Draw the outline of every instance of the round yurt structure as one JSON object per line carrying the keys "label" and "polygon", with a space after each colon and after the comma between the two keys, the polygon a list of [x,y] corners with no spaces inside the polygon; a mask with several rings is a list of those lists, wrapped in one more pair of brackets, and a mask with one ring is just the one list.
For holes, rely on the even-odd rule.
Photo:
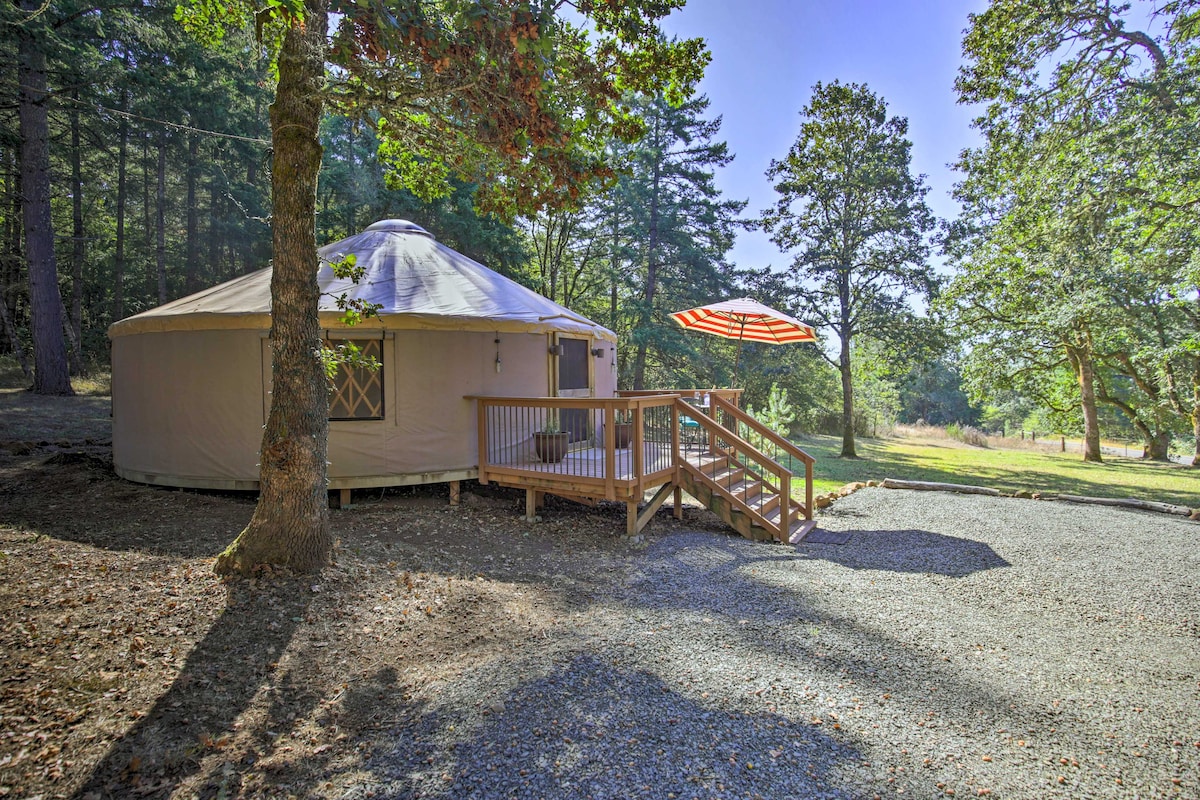
{"label": "round yurt structure", "polygon": [[[377,371],[342,369],[331,394],[328,471],[331,490],[452,481],[475,477],[478,465],[477,416],[472,396],[544,397],[558,395],[612,397],[616,389],[615,334],[441,244],[422,228],[405,220],[386,220],[320,249],[321,322],[326,339],[334,346],[347,339],[382,365]],[[108,331],[112,348],[113,456],[116,473],[131,481],[176,487],[253,490],[258,487],[258,454],[271,393],[270,267],[114,323]],[[339,297],[379,306],[376,315],[348,328],[336,304]],[[362,273],[357,282],[336,277],[331,266],[351,255]]]}

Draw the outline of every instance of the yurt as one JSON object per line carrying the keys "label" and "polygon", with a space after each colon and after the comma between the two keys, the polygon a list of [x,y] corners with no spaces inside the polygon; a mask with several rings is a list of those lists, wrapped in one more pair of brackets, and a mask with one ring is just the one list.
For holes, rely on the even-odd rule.
{"label": "yurt", "polygon": [[[342,369],[331,394],[328,469],[331,490],[452,481],[474,477],[477,469],[477,419],[471,395],[612,397],[616,389],[615,334],[441,244],[422,228],[405,220],[386,220],[320,249],[321,322],[328,342],[350,340],[382,365],[377,371]],[[257,489],[258,453],[271,394],[270,267],[114,323],[108,331],[112,346],[113,452],[115,471],[124,478],[143,483],[192,488]],[[339,296],[379,305],[377,315],[347,328],[336,303]],[[330,265],[352,254],[363,273],[357,282],[336,278]]]}

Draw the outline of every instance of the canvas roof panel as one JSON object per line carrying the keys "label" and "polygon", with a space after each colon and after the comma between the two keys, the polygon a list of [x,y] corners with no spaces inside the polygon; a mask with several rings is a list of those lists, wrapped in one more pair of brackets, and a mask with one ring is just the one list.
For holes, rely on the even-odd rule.
{"label": "canvas roof panel", "polygon": [[[318,283],[322,291],[321,318],[323,327],[342,327],[335,299],[340,296],[381,306],[378,317],[362,322],[360,329],[422,329],[543,332],[560,331],[580,333],[615,342],[614,333],[440,243],[420,227],[403,220],[387,220],[376,223],[360,233],[319,249]],[[270,327],[270,267],[114,323],[109,329],[110,337],[153,331]],[[352,254],[365,273],[358,282],[335,277],[331,263]]]}

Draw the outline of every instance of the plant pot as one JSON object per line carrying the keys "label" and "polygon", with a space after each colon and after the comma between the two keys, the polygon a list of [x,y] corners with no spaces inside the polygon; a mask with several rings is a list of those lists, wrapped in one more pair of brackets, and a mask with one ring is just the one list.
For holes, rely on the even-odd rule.
{"label": "plant pot", "polygon": [[625,449],[631,446],[633,439],[633,422],[627,422],[625,423],[614,423],[614,431],[615,447],[618,449]]}
{"label": "plant pot", "polygon": [[535,453],[542,462],[551,463],[561,462],[567,453],[569,444],[569,434],[566,432],[552,433],[538,432],[533,434]]}

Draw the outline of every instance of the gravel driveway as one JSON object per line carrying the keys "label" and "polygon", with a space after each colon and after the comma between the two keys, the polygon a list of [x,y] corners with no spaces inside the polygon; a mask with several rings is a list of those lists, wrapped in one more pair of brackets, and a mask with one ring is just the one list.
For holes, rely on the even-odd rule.
{"label": "gravel driveway", "polygon": [[819,521],[825,530],[851,532],[846,545],[769,546],[706,531],[652,535],[648,549],[596,558],[592,577],[562,575],[563,584],[582,587],[564,632],[530,640],[520,653],[444,682],[419,699],[421,711],[392,731],[395,746],[374,755],[357,796],[467,798],[818,798],[980,796],[1012,798],[1200,797],[1200,525],[1159,515],[1027,500],[868,488],[836,503]]}

